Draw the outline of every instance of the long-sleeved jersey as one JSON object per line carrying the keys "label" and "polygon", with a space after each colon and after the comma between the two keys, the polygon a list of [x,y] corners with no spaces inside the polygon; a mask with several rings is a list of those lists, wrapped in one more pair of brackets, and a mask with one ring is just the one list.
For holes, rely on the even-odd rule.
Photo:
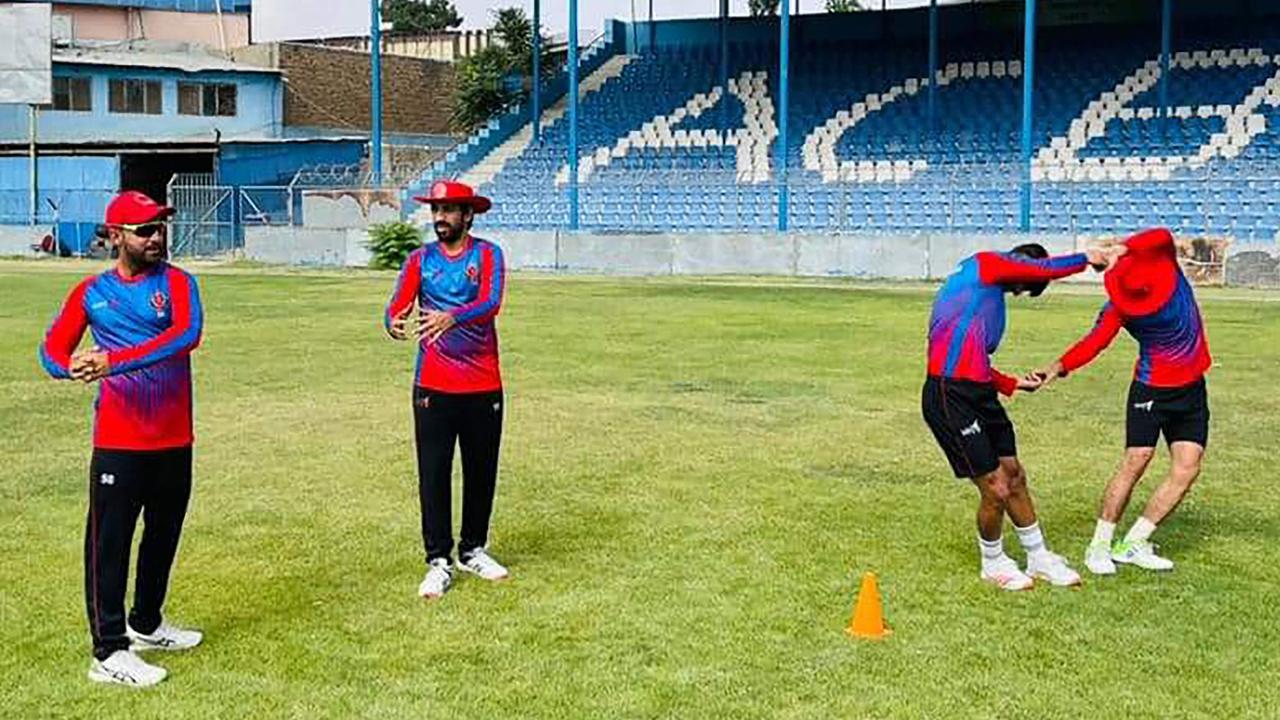
{"label": "long-sleeved jersey", "polygon": [[1173,294],[1155,313],[1132,318],[1124,316],[1110,301],[1104,305],[1093,329],[1062,356],[1061,361],[1065,372],[1071,372],[1087,364],[1095,358],[1111,343],[1123,327],[1140,344],[1134,375],[1138,382],[1155,387],[1180,387],[1199,381],[1210,367],[1211,361],[1202,319],[1189,282],[1181,272],[1175,269],[1179,276]]}
{"label": "long-sleeved jersey", "polygon": [[53,378],[70,379],[71,356],[88,327],[95,345],[108,354],[109,374],[100,381],[92,440],[96,448],[124,450],[156,450],[188,446],[193,443],[191,353],[201,341],[203,313],[196,282],[189,274],[164,262],[147,272],[132,278],[123,277],[114,269],[82,281],[73,289],[48,330],[38,353],[45,369]]}
{"label": "long-sleeved jersey", "polygon": [[1006,321],[1005,286],[1010,284],[1047,282],[1076,274],[1088,266],[1087,258],[1083,253],[1043,259],[1033,259],[1012,253],[982,252],[963,260],[938,293],[933,306],[928,339],[928,374],[932,376],[994,384],[999,392],[1008,396],[1016,390],[1017,380],[999,372],[991,366],[990,356],[996,352],[1003,336]]}
{"label": "long-sleeved jersey", "polygon": [[445,311],[453,314],[456,324],[433,342],[421,339],[415,373],[417,387],[448,393],[490,392],[502,388],[495,318],[500,311],[505,281],[505,266],[501,248],[490,242],[470,236],[457,256],[447,255],[441,242],[433,242],[413,251],[406,260],[384,314],[384,325],[388,327],[394,318],[412,310],[415,300],[421,310]]}

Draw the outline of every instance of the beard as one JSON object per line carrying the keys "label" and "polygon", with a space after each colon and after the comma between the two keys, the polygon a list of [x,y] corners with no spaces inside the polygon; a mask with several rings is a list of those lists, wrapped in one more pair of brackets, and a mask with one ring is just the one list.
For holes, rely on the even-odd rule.
{"label": "beard", "polygon": [[161,240],[156,243],[149,243],[140,250],[135,251],[126,244],[121,243],[121,251],[128,263],[136,268],[149,268],[168,258],[167,241]]}
{"label": "beard", "polygon": [[443,222],[437,222],[434,227],[437,238],[442,242],[447,243],[453,243],[462,239],[464,233],[464,229],[461,225],[456,226]]}

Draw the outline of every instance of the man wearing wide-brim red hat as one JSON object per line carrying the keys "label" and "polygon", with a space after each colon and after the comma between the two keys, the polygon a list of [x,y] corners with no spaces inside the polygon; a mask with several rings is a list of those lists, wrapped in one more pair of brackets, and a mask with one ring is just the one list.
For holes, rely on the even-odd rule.
{"label": "man wearing wide-brim red hat", "polygon": [[427,572],[417,592],[428,599],[440,598],[452,586],[454,539],[451,524],[451,477],[455,444],[461,448],[463,471],[462,527],[459,539],[457,568],[489,581],[507,579],[509,571],[489,555],[486,548],[496,484],[504,403],[495,320],[501,308],[506,272],[500,247],[470,234],[475,217],[488,211],[492,203],[465,184],[443,180],[433,183],[427,194],[414,199],[431,207],[436,240],[413,251],[404,264],[384,316],[385,329],[394,340],[417,339],[419,347],[413,397],[422,532]]}
{"label": "man wearing wide-brim red hat", "polygon": [[[1139,343],[1139,354],[1126,406],[1126,449],[1124,459],[1104,492],[1093,540],[1086,551],[1085,564],[1095,575],[1115,574],[1117,562],[1153,570],[1172,570],[1173,562],[1156,554],[1150,538],[1157,526],[1173,512],[1198,477],[1208,438],[1209,410],[1204,376],[1211,364],[1204,326],[1191,286],[1179,266],[1173,236],[1163,228],[1143,231],[1125,241],[1128,251],[1104,277],[1108,298],[1093,330],[1041,374],[1051,380],[1085,366],[1110,344],[1122,327]],[[1123,540],[1112,544],[1115,526],[1121,519],[1133,490],[1154,455],[1156,443],[1163,434],[1173,458],[1169,476],[1155,492],[1142,513]]]}

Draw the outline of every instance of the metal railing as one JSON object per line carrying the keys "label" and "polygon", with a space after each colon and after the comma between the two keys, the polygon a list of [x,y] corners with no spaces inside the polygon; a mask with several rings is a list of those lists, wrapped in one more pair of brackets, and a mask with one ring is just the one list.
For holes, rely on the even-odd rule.
{"label": "metal railing", "polygon": [[331,185],[306,187],[295,185],[261,186],[239,186],[196,184],[187,185],[170,183],[170,198],[177,211],[171,222],[171,253],[176,257],[200,257],[222,255],[244,246],[246,229],[266,227],[296,227],[306,225],[319,228],[358,227],[377,221],[369,219],[375,206],[385,206],[384,213],[399,217],[399,188]]}

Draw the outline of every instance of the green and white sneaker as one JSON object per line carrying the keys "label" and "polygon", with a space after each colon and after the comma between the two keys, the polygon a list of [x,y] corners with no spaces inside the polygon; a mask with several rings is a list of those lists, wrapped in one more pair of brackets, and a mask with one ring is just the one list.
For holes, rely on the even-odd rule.
{"label": "green and white sneaker", "polygon": [[1156,571],[1168,571],[1173,569],[1174,563],[1169,559],[1159,556],[1155,552],[1155,547],[1150,541],[1121,541],[1116,543],[1112,549],[1111,556],[1115,563],[1130,564],[1145,569]]}
{"label": "green and white sneaker", "polygon": [[1111,554],[1112,550],[1110,543],[1103,541],[1090,543],[1084,557],[1084,562],[1089,571],[1096,575],[1114,575],[1117,570]]}

